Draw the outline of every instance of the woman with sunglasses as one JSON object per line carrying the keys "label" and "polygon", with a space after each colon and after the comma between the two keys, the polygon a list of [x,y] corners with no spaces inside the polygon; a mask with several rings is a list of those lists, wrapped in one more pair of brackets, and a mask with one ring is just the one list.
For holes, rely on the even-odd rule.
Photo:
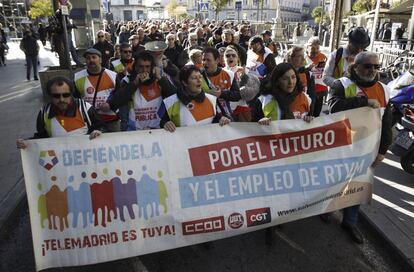
{"label": "woman with sunglasses", "polygon": [[238,53],[232,46],[228,46],[225,50],[224,55],[225,64],[226,64],[224,68],[233,72],[236,80],[240,88],[240,94],[242,98],[237,102],[229,102],[233,113],[234,120],[240,122],[251,122],[251,110],[248,103],[255,98],[258,93],[260,86],[260,81],[255,75],[246,73],[245,67],[239,65],[240,63]]}
{"label": "woman with sunglasses", "polygon": [[[392,132],[391,128],[392,118],[389,101],[389,91],[387,86],[378,81],[378,70],[380,67],[378,55],[372,52],[364,51],[357,54],[354,60],[354,64],[350,65],[348,73],[350,76],[341,78],[334,83],[330,92],[330,98],[328,101],[329,110],[332,113],[368,106],[374,108],[381,108],[383,111],[381,137],[379,151],[372,165],[373,168],[383,160],[386,152],[392,141]],[[364,242],[362,234],[357,227],[359,205],[355,205],[344,209],[343,217],[341,226],[349,235],[353,241],[360,244]]]}

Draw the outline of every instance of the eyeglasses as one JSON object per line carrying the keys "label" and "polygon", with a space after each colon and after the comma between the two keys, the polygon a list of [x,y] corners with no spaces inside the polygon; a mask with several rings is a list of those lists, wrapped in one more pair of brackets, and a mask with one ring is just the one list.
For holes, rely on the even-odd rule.
{"label": "eyeglasses", "polygon": [[132,53],[132,51],[128,50],[122,50],[122,53]]}
{"label": "eyeglasses", "polygon": [[225,57],[228,58],[233,57],[237,57],[237,55],[233,54],[226,54]]}
{"label": "eyeglasses", "polygon": [[56,94],[51,94],[52,97],[56,99],[59,99],[60,97],[69,98],[71,95],[71,93],[54,93]]}
{"label": "eyeglasses", "polygon": [[370,69],[375,68],[373,69],[378,70],[382,67],[381,66],[380,64],[373,64],[365,63],[367,64],[362,64],[362,66],[366,69]]}

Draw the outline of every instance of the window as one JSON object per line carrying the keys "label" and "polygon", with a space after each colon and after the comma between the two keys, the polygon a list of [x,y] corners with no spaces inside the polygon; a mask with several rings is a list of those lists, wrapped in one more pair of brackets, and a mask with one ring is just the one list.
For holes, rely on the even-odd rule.
{"label": "window", "polygon": [[123,13],[124,21],[132,21],[132,10],[124,10]]}
{"label": "window", "polygon": [[124,5],[129,5],[129,0],[124,0]]}

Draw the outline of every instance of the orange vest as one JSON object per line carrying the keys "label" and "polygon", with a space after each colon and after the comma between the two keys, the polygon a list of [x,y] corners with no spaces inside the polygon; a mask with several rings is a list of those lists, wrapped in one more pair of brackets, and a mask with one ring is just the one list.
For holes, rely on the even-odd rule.
{"label": "orange vest", "polygon": [[380,103],[380,107],[385,108],[387,104],[386,98],[385,96],[385,92],[382,86],[378,81],[377,83],[370,87],[365,87],[367,88],[360,87],[360,88],[362,91],[364,96],[365,96],[369,99],[375,99]]}
{"label": "orange vest", "polygon": [[296,96],[294,100],[289,106],[289,107],[291,111],[297,119],[301,118],[304,114],[307,114],[310,110],[310,104],[307,95],[303,92],[300,93],[300,94]]}

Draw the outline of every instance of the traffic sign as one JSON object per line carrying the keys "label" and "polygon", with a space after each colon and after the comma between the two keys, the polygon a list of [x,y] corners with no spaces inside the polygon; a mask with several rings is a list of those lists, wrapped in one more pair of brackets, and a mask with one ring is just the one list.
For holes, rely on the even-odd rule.
{"label": "traffic sign", "polygon": [[209,3],[207,3],[201,2],[200,4],[199,2],[200,8],[200,10],[203,11],[207,11],[209,8]]}
{"label": "traffic sign", "polygon": [[235,4],[235,8],[238,12],[239,11],[242,9],[242,1],[236,1]]}

